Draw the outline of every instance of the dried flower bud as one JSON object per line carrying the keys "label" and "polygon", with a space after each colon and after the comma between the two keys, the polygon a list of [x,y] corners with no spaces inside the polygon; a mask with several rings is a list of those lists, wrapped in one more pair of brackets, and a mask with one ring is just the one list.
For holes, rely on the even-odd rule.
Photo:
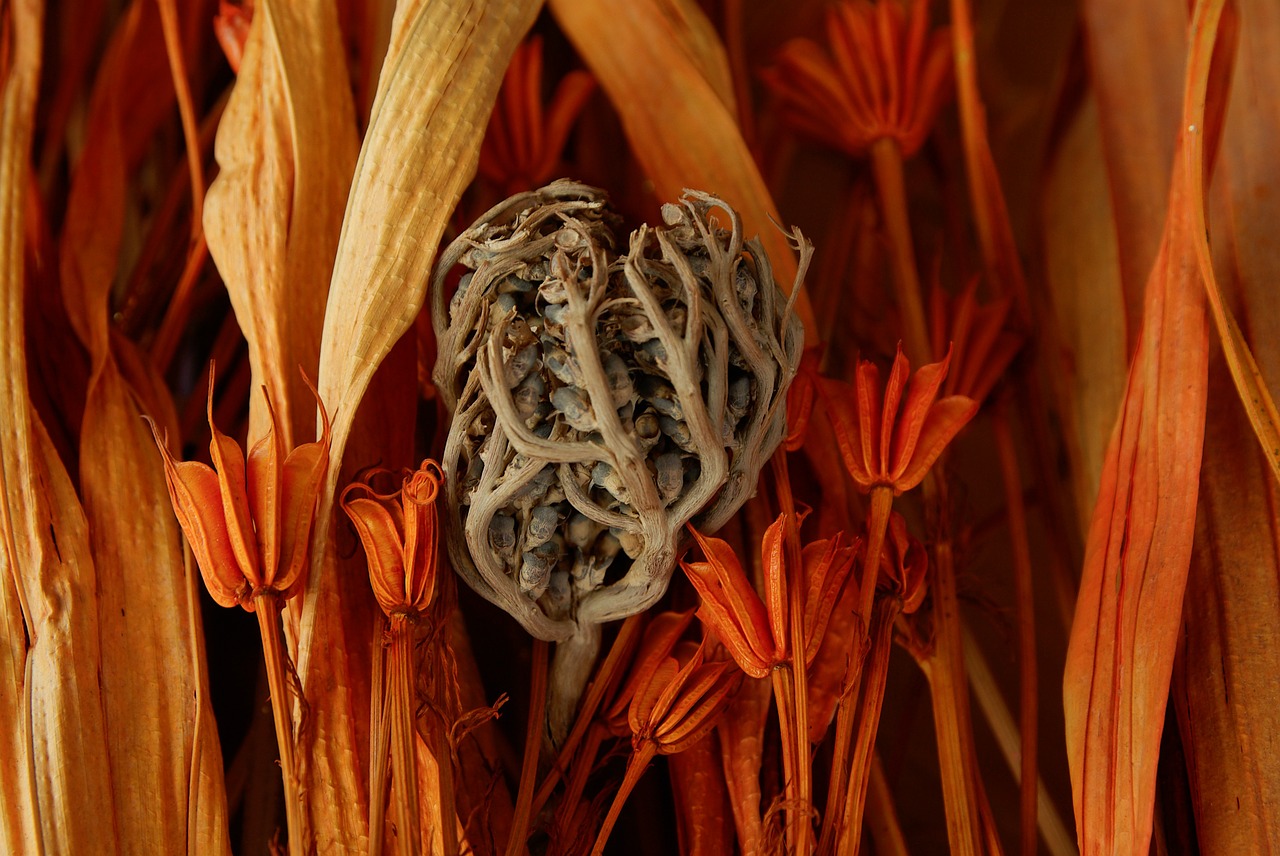
{"label": "dried flower bud", "polygon": [[366,553],[371,584],[380,607],[389,616],[400,614],[416,615],[425,611],[431,602],[435,589],[438,543],[436,502],[443,477],[435,461],[425,460],[417,471],[406,476],[399,491],[388,495],[378,494],[368,485],[371,479],[385,470],[369,471],[362,481],[352,483],[342,492],[341,505],[354,524]]}
{"label": "dried flower bud", "polygon": [[876,579],[878,588],[900,601],[902,613],[911,614],[919,608],[926,594],[926,579],[928,564],[927,553],[922,543],[908,532],[905,520],[899,513],[892,512],[890,519],[883,548],[880,555],[880,569]]}
{"label": "dried flower bud", "polygon": [[[561,641],[583,628],[642,611],[663,595],[688,521],[711,532],[733,514],[754,488],[760,467],[785,435],[785,394],[799,362],[803,335],[757,241],[743,241],[739,216],[717,198],[695,192],[663,210],[666,225],[635,230],[624,253],[614,239],[617,222],[600,190],[558,181],[540,191],[518,195],[489,211],[444,252],[433,286],[439,355],[434,380],[453,415],[443,458],[447,541],[454,566],[473,588],[517,618],[536,637]],[[466,270],[445,314],[445,280],[458,264]]]}

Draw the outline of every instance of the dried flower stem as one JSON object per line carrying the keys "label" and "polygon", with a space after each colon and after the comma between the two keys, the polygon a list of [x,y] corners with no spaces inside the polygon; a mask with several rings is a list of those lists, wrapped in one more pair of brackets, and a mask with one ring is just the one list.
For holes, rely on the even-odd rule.
{"label": "dried flower stem", "polygon": [[280,621],[282,605],[278,593],[269,590],[254,596],[253,600],[261,637],[283,780],[290,856],[304,856],[311,851],[311,837],[308,814],[304,801],[297,760],[291,713],[293,693],[288,678],[288,656],[284,643]]}
{"label": "dried flower stem", "polygon": [[901,318],[906,352],[913,364],[922,365],[930,361],[931,353],[919,275],[916,263],[905,191],[902,153],[897,140],[884,136],[872,144],[869,150],[892,260],[892,271]]}
{"label": "dried flower stem", "polygon": [[393,809],[397,824],[398,852],[402,854],[418,854],[421,850],[422,834],[419,807],[415,729],[416,695],[416,673],[413,628],[405,614],[396,614],[391,617],[389,633],[388,671],[389,687],[389,715],[394,804]]}
{"label": "dried flower stem", "polygon": [[[385,652],[382,645],[375,644],[371,675],[370,778],[369,856],[379,856],[383,853],[385,821],[390,770],[389,763],[390,739],[386,713],[387,709]],[[385,618],[378,612],[374,627],[374,640],[382,640],[386,629]]]}
{"label": "dried flower stem", "polygon": [[[773,671],[773,678],[782,737],[785,783],[788,799],[788,837],[794,853],[810,854],[814,847],[810,808],[812,801],[811,760],[808,739],[808,684],[806,676],[804,621],[806,594],[797,518],[785,451],[780,448],[771,458],[780,510],[786,518],[784,547],[786,554],[786,566],[790,571],[787,582],[788,588],[791,657],[789,668]],[[787,683],[779,695],[780,683]]]}
{"label": "dried flower stem", "polygon": [[960,616],[951,539],[946,511],[946,484],[932,473],[924,481],[927,504],[938,510],[933,571],[930,587],[933,597],[935,648],[921,664],[929,681],[951,853],[961,856],[975,856],[982,852],[980,806],[986,799],[972,749],[970,709],[964,671]]}
{"label": "dried flower stem", "polygon": [[[1020,737],[1017,725],[992,672],[966,626],[964,630],[964,658],[971,691],[999,747],[1002,755],[1015,780],[1020,782]],[[1075,856],[1079,851],[1074,834],[1068,830],[1042,779],[1036,783],[1039,826],[1047,851],[1055,856]]]}
{"label": "dried flower stem", "polygon": [[593,722],[597,711],[620,669],[630,656],[640,639],[643,619],[643,613],[628,617],[621,625],[608,653],[598,669],[581,702],[574,725],[560,748],[556,761],[541,784],[532,804],[531,815],[538,815],[550,797],[557,783],[572,761],[575,769],[584,764],[589,771],[593,763],[598,743],[581,757],[574,760],[574,753]]}
{"label": "dried flower stem", "polygon": [[440,727],[432,729],[431,739],[429,744],[435,756],[438,780],[439,812],[442,840],[442,856],[456,856],[459,852],[455,787],[453,772],[453,747],[448,728],[442,722]]}
{"label": "dried flower stem", "polygon": [[1018,605],[1018,655],[1020,671],[1020,698],[1019,709],[1021,744],[1021,851],[1024,856],[1034,856],[1037,844],[1037,791],[1038,691],[1035,628],[1035,610],[1030,549],[1022,497],[1023,493],[1016,452],[1009,424],[1006,401],[1003,397],[997,401],[993,414],[993,423],[1003,479],[1014,566],[1016,596]]}
{"label": "dried flower stem", "polygon": [[571,822],[582,800],[588,779],[595,766],[595,762],[602,744],[609,735],[608,731],[596,723],[587,730],[585,738],[581,741],[582,751],[575,759],[567,781],[564,795],[560,801],[559,812],[563,822],[567,824]]}
{"label": "dried flower stem", "polygon": [[647,740],[636,747],[629,759],[623,780],[606,816],[591,852],[591,856],[603,856],[605,845],[625,803],[631,792],[639,781],[656,754],[657,746],[654,742]]}
{"label": "dried flower stem", "polygon": [[838,703],[836,718],[836,729],[829,781],[828,795],[817,852],[821,854],[832,854],[841,829],[844,808],[839,795],[846,793],[851,765],[850,755],[856,719],[856,704],[866,650],[864,645],[856,652],[851,652],[850,672],[841,698]]}
{"label": "dried flower stem", "polygon": [[876,603],[871,625],[871,646],[864,672],[864,689],[859,707],[857,734],[841,829],[841,842],[837,852],[845,854],[858,854],[860,846],[864,811],[867,799],[876,736],[883,705],[889,658],[892,648],[893,625],[901,610],[900,601],[891,597],[883,597]]}
{"label": "dried flower stem", "polygon": [[524,850],[531,822],[531,812],[536,783],[537,765],[541,747],[543,729],[546,718],[546,710],[548,679],[548,656],[549,646],[546,641],[535,638],[532,651],[530,698],[520,782],[510,836],[506,850],[507,856],[516,856]]}
{"label": "dried flower stem", "polygon": [[893,502],[893,490],[885,486],[877,486],[871,490],[867,526],[867,545],[860,584],[858,606],[858,616],[862,620],[868,640],[871,634],[870,626],[880,564],[880,559]]}

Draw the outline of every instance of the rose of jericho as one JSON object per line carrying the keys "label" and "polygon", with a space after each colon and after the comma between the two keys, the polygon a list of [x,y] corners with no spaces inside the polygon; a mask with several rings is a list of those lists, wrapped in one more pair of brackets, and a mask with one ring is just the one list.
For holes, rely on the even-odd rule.
{"label": "rose of jericho", "polygon": [[[444,250],[433,283],[434,318],[439,351],[434,380],[453,416],[444,451],[446,541],[454,567],[473,589],[515,617],[532,635],[559,642],[552,691],[573,697],[590,670],[602,623],[644,610],[664,593],[689,521],[701,531],[715,531],[754,492],[759,470],[785,434],[785,397],[802,353],[802,328],[776,283],[758,240],[744,241],[738,213],[714,196],[693,192],[663,210],[664,226],[637,228],[624,253],[615,237],[618,221],[601,190],[562,180],[534,192],[519,194],[494,207]],[[458,267],[463,271],[445,315],[446,282]],[[797,231],[802,273],[811,251]]]}

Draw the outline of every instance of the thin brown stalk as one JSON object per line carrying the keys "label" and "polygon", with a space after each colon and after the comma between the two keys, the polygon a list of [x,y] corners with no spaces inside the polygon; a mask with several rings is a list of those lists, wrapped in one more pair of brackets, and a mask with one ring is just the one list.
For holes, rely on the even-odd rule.
{"label": "thin brown stalk", "polygon": [[971,747],[971,719],[963,661],[963,648],[955,566],[946,508],[946,483],[932,473],[925,480],[926,500],[938,513],[932,580],[935,650],[926,661],[925,672],[929,680],[951,853],[961,856],[977,856],[981,851],[981,803],[986,800]]}
{"label": "thin brown stalk", "polygon": [[[609,651],[588,688],[579,707],[574,725],[561,746],[555,763],[548,772],[533,801],[531,813],[537,815],[550,797],[556,785],[572,761],[576,766],[582,759],[574,760],[574,753],[588,730],[605,695],[622,665],[629,657],[639,639],[643,618],[642,613],[628,617],[622,624]],[[594,760],[593,753],[587,760],[588,768]]]}
{"label": "thin brown stalk", "polygon": [[386,629],[383,616],[380,612],[375,618],[373,661],[371,673],[370,772],[369,856],[380,856],[383,852],[386,809],[390,771],[389,767],[390,733],[387,724],[387,701],[385,649],[381,643]]}
{"label": "thin brown stalk", "polygon": [[[992,673],[975,641],[966,626],[964,630],[964,657],[971,690],[979,708],[992,732],[1008,767],[1015,780],[1019,782],[1021,767],[1020,737],[1017,726]],[[1049,853],[1059,856],[1074,856],[1079,852],[1073,835],[1067,829],[1042,779],[1036,782],[1038,814],[1041,835]]]}
{"label": "thin brown stalk", "polygon": [[799,801],[798,761],[797,754],[803,754],[807,760],[808,752],[797,753],[798,735],[795,728],[795,707],[794,686],[787,668],[783,666],[775,669],[770,675],[778,716],[784,780],[786,823],[786,839],[789,845],[788,850],[793,853],[805,853],[809,851],[799,849],[800,842],[805,839],[804,829],[808,824],[802,805]]}
{"label": "thin brown stalk", "polygon": [[620,814],[622,808],[633,789],[643,775],[656,753],[656,744],[651,741],[645,741],[629,758],[624,778],[606,816],[591,852],[591,856],[603,856],[605,845]]}
{"label": "thin brown stalk", "polygon": [[442,722],[432,730],[430,747],[435,756],[436,764],[441,836],[442,856],[457,856],[459,849],[455,787],[453,768],[453,747],[448,728]]}
{"label": "thin brown stalk", "polygon": [[868,512],[867,535],[867,544],[860,583],[858,607],[858,615],[869,639],[872,613],[880,564],[880,558],[892,508],[893,498],[893,489],[886,486],[877,486],[870,492],[870,507]]}
{"label": "thin brown stalk", "polygon": [[157,0],[160,12],[167,55],[174,84],[184,136],[192,188],[192,243],[202,238],[202,214],[204,206],[205,184],[199,139],[198,124],[184,61],[175,0]]}
{"label": "thin brown stalk", "polygon": [[566,783],[565,792],[560,804],[558,811],[565,823],[570,823],[575,815],[582,800],[588,778],[593,769],[600,747],[608,735],[607,730],[597,724],[589,728],[582,743],[582,751],[575,759]]}
{"label": "thin brown stalk", "polygon": [[823,856],[834,853],[837,837],[841,828],[845,809],[839,795],[846,793],[851,765],[850,751],[852,747],[856,717],[856,707],[863,663],[865,659],[860,650],[849,655],[854,659],[849,668],[853,671],[844,695],[838,703],[836,718],[836,729],[832,755],[827,798],[817,850]]}
{"label": "thin brown stalk", "polygon": [[1008,420],[1006,399],[1000,398],[993,413],[993,423],[1003,479],[1014,564],[1015,585],[1018,608],[1018,646],[1020,678],[1021,786],[1020,800],[1021,832],[1020,842],[1022,856],[1035,856],[1037,836],[1037,784],[1038,696],[1035,627],[1035,611],[1030,550],[1019,467]]}
{"label": "thin brown stalk", "polygon": [[866,824],[878,856],[908,856],[905,836],[901,827],[879,755],[874,753],[872,761],[870,781],[868,790]]}
{"label": "thin brown stalk", "polygon": [[[790,669],[783,670],[790,679],[790,695],[788,705],[790,735],[783,733],[784,747],[788,737],[793,744],[790,753],[793,765],[787,776],[786,787],[788,794],[790,839],[794,853],[809,854],[814,846],[810,809],[812,802],[811,760],[808,739],[808,684],[806,676],[804,621],[806,590],[795,505],[791,490],[785,450],[779,450],[772,458],[780,509],[786,518],[785,541],[786,555],[791,656]],[[779,720],[783,719],[784,705],[779,701]]]}
{"label": "thin brown stalk", "polygon": [[860,850],[864,811],[866,804],[876,736],[883,704],[889,661],[893,640],[893,625],[901,609],[899,600],[885,597],[877,601],[871,625],[871,646],[864,672],[863,692],[859,708],[857,733],[841,829],[841,844],[838,852],[855,856]]}
{"label": "thin brown stalk", "polygon": [[393,787],[393,812],[396,819],[397,853],[414,856],[421,851],[422,833],[419,809],[415,728],[416,690],[413,630],[405,615],[394,615],[391,620],[388,662],[388,699]]}
{"label": "thin brown stalk", "polygon": [[536,784],[537,764],[542,743],[542,736],[546,713],[548,678],[548,660],[549,642],[535,639],[532,652],[529,706],[522,767],[519,787],[512,825],[512,830],[505,853],[509,856],[516,856],[524,850],[532,818],[532,806]]}
{"label": "thin brown stalk", "polygon": [[277,593],[270,591],[254,596],[255,613],[258,619],[284,786],[289,856],[304,856],[311,851],[311,838],[307,812],[297,764],[296,747],[292,725],[292,691],[289,679],[290,667],[280,624],[281,603]]}
{"label": "thin brown stalk", "polygon": [[890,246],[891,264],[897,300],[901,313],[902,329],[906,354],[915,365],[925,365],[932,357],[919,275],[916,263],[904,183],[902,152],[897,141],[884,136],[870,146],[870,155],[884,221],[885,232]]}

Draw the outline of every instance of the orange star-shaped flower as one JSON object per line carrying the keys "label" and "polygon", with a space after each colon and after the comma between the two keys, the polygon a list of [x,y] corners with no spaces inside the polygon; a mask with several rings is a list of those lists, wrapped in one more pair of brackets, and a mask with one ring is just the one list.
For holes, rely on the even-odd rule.
{"label": "orange star-shaped flower", "polygon": [[372,471],[361,481],[350,484],[342,494],[341,505],[354,524],[365,549],[371,583],[378,603],[387,615],[403,614],[418,615],[426,610],[433,598],[437,576],[437,519],[436,502],[443,479],[442,471],[434,461],[424,460],[418,470],[405,477],[400,490],[388,495],[378,494],[368,484],[380,471]]}
{"label": "orange star-shaped flower", "polygon": [[679,640],[692,618],[692,612],[661,614],[649,625],[631,670],[629,679],[605,718],[609,730],[619,733],[620,715],[625,704],[627,729],[630,733],[633,749],[622,784],[602,825],[591,853],[600,856],[626,799],[656,754],[672,755],[682,752],[706,736],[714,727],[730,701],[743,676],[727,661],[705,661],[709,641],[705,636],[701,643]]}
{"label": "orange star-shaped flower", "polygon": [[210,594],[223,607],[239,605],[252,612],[254,596],[275,593],[284,601],[300,592],[308,565],[309,543],[320,489],[328,463],[330,428],[328,417],[317,391],[309,382],[323,420],[322,438],[285,453],[276,426],[276,416],[264,388],[272,428],[251,450],[246,461],[238,442],[218,431],[213,422],[213,377],[211,371],[208,410],[213,468],[199,462],[176,462],[153,422],[152,429],[163,460],[172,505],[197,561]]}
{"label": "orange star-shaped flower", "polygon": [[619,688],[612,702],[605,710],[601,718],[607,730],[616,737],[624,737],[630,735],[629,714],[630,704],[640,687],[648,682],[652,674],[664,659],[668,658],[693,621],[695,611],[691,609],[679,612],[667,611],[654,616],[646,628],[638,650],[628,671],[626,680]]}
{"label": "orange star-shaped flower", "polygon": [[658,754],[677,754],[695,743],[711,731],[742,677],[728,661],[705,661],[706,639],[700,643],[685,641],[677,644],[671,654],[655,662],[638,685],[629,705],[628,718],[634,744],[651,743]]}
{"label": "orange star-shaped flower", "polygon": [[[775,667],[789,658],[788,646],[790,621],[788,611],[786,553],[784,546],[786,515],[781,515],[766,531],[761,544],[765,581],[765,599],[754,591],[738,558],[724,540],[705,536],[691,529],[707,561],[680,563],[702,599],[698,614],[703,623],[712,629],[744,672],[756,678],[765,677]],[[812,542],[800,551],[805,593],[803,620],[804,655],[807,664],[813,660],[836,602],[853,565],[856,545],[844,546],[842,533],[833,538]]]}
{"label": "orange star-shaped flower", "polygon": [[856,1],[832,4],[827,11],[826,26],[830,54],[809,38],[796,38],[783,45],[774,66],[764,73],[764,80],[778,97],[782,118],[798,131],[855,157],[864,153],[875,141],[886,138],[896,140],[904,157],[919,150],[946,95],[951,71],[951,46],[945,28],[929,33],[927,0],[908,0],[906,9],[898,0]]}
{"label": "orange star-shaped flower", "polygon": [[857,486],[865,493],[879,487],[891,488],[895,496],[918,485],[949,442],[977,411],[977,402],[965,396],[957,395],[936,399],[948,369],[950,354],[940,362],[921,367],[907,385],[910,368],[900,344],[886,386],[881,389],[879,369],[870,361],[860,361],[852,390],[846,382],[823,378],[820,390],[828,405],[844,464]]}
{"label": "orange star-shaped flower", "polygon": [[949,299],[942,289],[935,286],[931,296],[933,327],[931,334],[933,353],[942,354],[949,346],[956,358],[956,366],[948,374],[942,390],[945,395],[960,394],[979,402],[983,402],[1023,346],[1024,338],[1009,329],[1007,322],[1012,303],[1010,298],[1004,297],[987,304],[979,304],[977,300],[977,281],[975,277],[960,295]]}

